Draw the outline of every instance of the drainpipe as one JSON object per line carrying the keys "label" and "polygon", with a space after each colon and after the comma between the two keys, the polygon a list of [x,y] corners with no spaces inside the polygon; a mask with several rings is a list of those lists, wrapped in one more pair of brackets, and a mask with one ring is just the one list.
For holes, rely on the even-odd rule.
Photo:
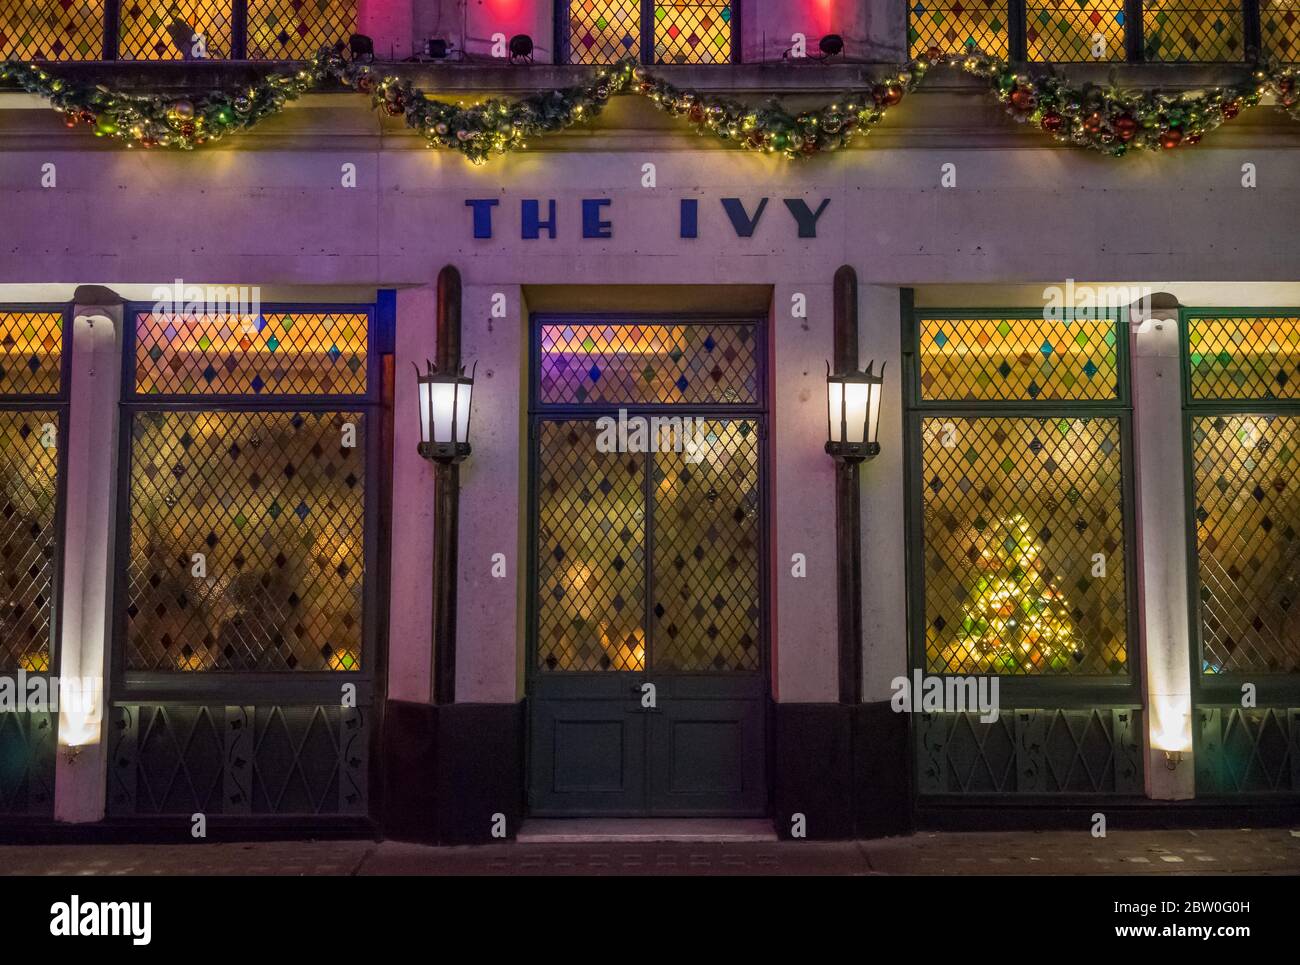
{"label": "drainpipe", "polygon": [[[836,461],[836,515],[838,662],[839,702],[845,704],[860,704],[862,695],[862,589],[860,466],[857,462]],[[835,272],[833,287],[833,367],[836,373],[847,373],[858,370],[858,292],[856,272],[846,264]]]}
{"label": "drainpipe", "polygon": [[[433,644],[434,648],[433,699],[435,704],[455,703],[457,574],[459,500],[459,465],[435,463],[434,550],[432,573],[433,583]],[[440,372],[459,371],[461,364],[461,277],[455,266],[447,265],[439,272],[437,284],[436,366]]]}

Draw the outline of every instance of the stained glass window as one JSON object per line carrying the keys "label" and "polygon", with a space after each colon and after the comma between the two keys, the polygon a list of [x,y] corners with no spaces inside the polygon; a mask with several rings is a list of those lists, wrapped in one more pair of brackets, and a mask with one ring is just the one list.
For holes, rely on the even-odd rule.
{"label": "stained glass window", "polygon": [[364,463],[366,420],[361,412],[141,411],[131,421],[130,519],[126,667],[146,671],[355,671],[361,667],[364,524]]}
{"label": "stained glass window", "polygon": [[65,61],[70,60],[99,60],[103,53],[103,40],[105,0],[0,0],[0,60],[8,59]]}
{"label": "stained glass window", "polygon": [[1126,57],[1124,0],[1029,0],[1026,11],[1026,40],[1029,61],[1068,62],[1121,61]]}
{"label": "stained glass window", "polygon": [[[539,326],[541,350],[535,381],[540,414],[550,406],[583,407],[581,418],[540,415],[536,431],[536,582],[537,667],[544,671],[746,671],[760,668],[761,491],[756,329],[752,324],[550,323]],[[755,415],[722,417],[709,412],[718,405],[747,406]],[[647,403],[658,406],[651,410],[622,408]]]}
{"label": "stained glass window", "polygon": [[120,0],[119,17],[119,58],[126,60],[194,60],[201,43],[202,53],[208,59],[225,59],[232,55],[232,0]]}
{"label": "stained glass window", "polygon": [[909,23],[909,44],[912,56],[920,56],[935,48],[944,53],[979,51],[1004,58],[1009,56],[1008,7],[1006,0],[917,0],[910,6]]}
{"label": "stained glass window", "polygon": [[1125,557],[1120,426],[1118,418],[987,418],[944,415],[922,420],[926,667],[929,672],[962,673],[1107,675],[1125,673],[1127,662]]}
{"label": "stained glass window", "polygon": [[548,404],[645,403],[668,404],[753,404],[758,401],[757,332],[754,324],[719,323],[715,324],[593,323],[544,324],[540,333],[541,367],[537,384],[539,401]]}
{"label": "stained glass window", "polygon": [[136,315],[136,391],[142,394],[233,395],[295,394],[300,395],[361,395],[366,392],[369,318],[364,312],[267,311],[254,314],[189,315],[143,312]]}
{"label": "stained glass window", "polygon": [[58,447],[60,420],[58,411],[0,409],[0,518],[0,672],[47,672],[51,670],[51,606],[55,568]]}
{"label": "stained glass window", "polygon": [[249,59],[308,60],[321,48],[347,39],[357,31],[357,0],[248,0],[247,17],[247,50]]}
{"label": "stained glass window", "polygon": [[1242,5],[1228,0],[1143,0],[1144,28],[1143,39],[1146,60],[1196,62],[1237,61],[1244,59],[1244,30]]}
{"label": "stained glass window", "polygon": [[20,311],[0,311],[0,396],[48,396],[58,394],[61,384],[63,313],[55,311]]}
{"label": "stained glass window", "polygon": [[1187,319],[1191,396],[1197,400],[1230,399],[1300,400],[1300,318],[1284,315],[1234,316],[1192,316]]}
{"label": "stained glass window", "polygon": [[1300,673],[1300,488],[1296,483],[1300,449],[1300,416],[1277,414],[1202,415],[1193,418],[1192,430],[1203,669],[1206,674],[1243,672]]}
{"label": "stained glass window", "polygon": [[1113,319],[1081,318],[1046,319],[1039,315],[1006,315],[987,317],[926,317],[920,324],[921,395],[924,400],[968,401],[973,400],[1113,400],[1119,395],[1117,325]]}
{"label": "stained glass window", "polygon": [[1263,50],[1281,61],[1293,61],[1300,60],[1300,0],[1261,0],[1261,9],[1260,13]]}
{"label": "stained glass window", "polygon": [[[715,0],[662,0],[654,4],[650,23],[655,63],[684,64],[727,63],[731,58],[732,36],[732,3]],[[640,59],[644,45],[641,0],[569,0],[569,60],[575,64],[610,64],[626,58]]]}

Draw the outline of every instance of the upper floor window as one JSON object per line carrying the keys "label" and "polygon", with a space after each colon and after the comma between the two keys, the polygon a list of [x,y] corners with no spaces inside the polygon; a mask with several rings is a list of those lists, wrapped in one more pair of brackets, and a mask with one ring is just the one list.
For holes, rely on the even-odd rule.
{"label": "upper floor window", "polygon": [[936,49],[944,53],[979,51],[1017,61],[1042,62],[1106,62],[1131,61],[1199,63],[1245,61],[1248,50],[1257,49],[1282,61],[1300,60],[1300,0],[1131,0],[971,0],[912,0],[909,10],[908,45],[913,57]]}
{"label": "upper floor window", "polygon": [[358,0],[121,0],[0,0],[0,59],[45,60],[181,60],[204,59],[306,60],[322,47],[347,38],[357,30]]}
{"label": "upper floor window", "polygon": [[568,0],[568,22],[561,25],[557,48],[561,52],[560,61],[575,64],[609,64],[630,57],[645,63],[666,64],[706,64],[731,62],[733,49],[733,14],[736,0],[655,0],[645,3],[640,0]]}

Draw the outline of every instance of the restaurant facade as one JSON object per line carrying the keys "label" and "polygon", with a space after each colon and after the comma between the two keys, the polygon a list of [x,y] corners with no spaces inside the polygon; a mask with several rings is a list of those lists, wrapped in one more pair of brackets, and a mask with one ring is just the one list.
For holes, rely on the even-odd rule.
{"label": "restaurant facade", "polygon": [[[935,827],[1219,821],[1295,814],[1300,791],[1300,333],[1300,136],[1286,64],[1300,55],[1300,28],[1286,2],[962,4],[832,0],[750,3],[504,0],[15,4],[0,0],[0,57],[38,64],[43,92],[0,86],[0,480],[0,827],[112,834],[284,828],[462,843],[514,837],[529,818],[763,817],[785,838],[865,837]],[[256,115],[260,77],[301,70],[309,87],[223,137],[204,137],[210,90],[228,90]],[[541,98],[496,128],[421,125],[410,90],[451,105]],[[162,136],[144,105],[133,135],[102,100],[59,101],[75,84],[167,105]],[[436,437],[441,399],[462,399],[459,446]],[[818,118],[784,127],[759,108],[771,98]],[[1169,97],[1125,130],[1125,104],[1158,89]],[[336,73],[322,81],[305,64],[339,40]],[[1039,85],[1053,67],[1084,94]]]}

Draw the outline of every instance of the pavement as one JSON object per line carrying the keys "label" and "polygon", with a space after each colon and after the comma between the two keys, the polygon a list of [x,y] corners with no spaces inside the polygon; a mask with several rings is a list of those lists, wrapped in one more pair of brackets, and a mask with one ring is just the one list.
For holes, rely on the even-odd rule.
{"label": "pavement", "polygon": [[0,846],[0,875],[281,875],[285,876],[400,875],[815,875],[965,875],[982,873],[1024,875],[1300,875],[1300,830],[1272,829],[1113,831],[1105,839],[1074,831],[935,833],[857,842],[778,841],[530,841],[481,846],[435,847],[390,841],[318,840],[234,843]]}

